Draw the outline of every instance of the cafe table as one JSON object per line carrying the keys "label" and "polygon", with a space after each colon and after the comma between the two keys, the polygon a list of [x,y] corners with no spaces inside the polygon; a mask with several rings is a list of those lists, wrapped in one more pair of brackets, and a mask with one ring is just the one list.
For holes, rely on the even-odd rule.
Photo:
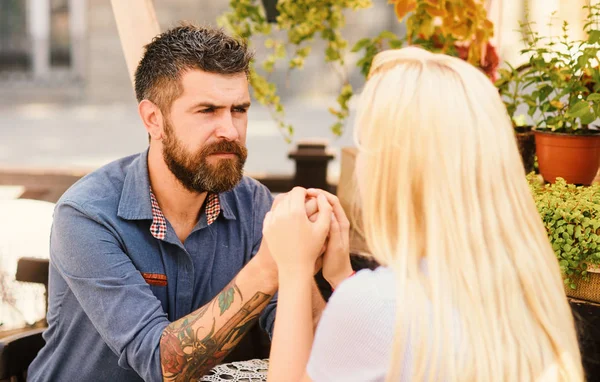
{"label": "cafe table", "polygon": [[206,375],[201,378],[198,382],[220,382],[224,381],[231,382],[262,382],[267,380],[268,363],[268,359],[252,359],[252,360],[228,363],[219,365],[214,368]]}

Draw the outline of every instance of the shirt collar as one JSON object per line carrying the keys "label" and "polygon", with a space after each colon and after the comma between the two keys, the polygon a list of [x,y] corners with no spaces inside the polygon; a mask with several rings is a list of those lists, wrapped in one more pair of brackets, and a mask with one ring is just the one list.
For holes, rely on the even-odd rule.
{"label": "shirt collar", "polygon": [[[151,234],[157,239],[164,240],[166,236],[167,228],[166,220],[155,196],[150,188],[150,197],[152,209],[153,220],[150,229]],[[204,209],[206,217],[207,225],[211,225],[218,217],[221,212],[221,208],[219,200],[219,195],[214,193],[209,193],[207,196]]]}
{"label": "shirt collar", "polygon": [[[127,220],[154,220],[151,192],[147,165],[148,153],[148,149],[140,154],[131,164],[129,168],[125,169],[126,173],[118,209],[118,216]],[[219,194],[212,194],[207,195],[206,211],[207,217],[207,222],[211,223],[215,220],[210,221],[208,216],[214,216],[214,220],[222,211],[222,215],[227,219],[235,221],[236,217],[231,208],[229,198],[233,195],[233,190]],[[219,205],[219,211],[215,214],[216,205]]]}

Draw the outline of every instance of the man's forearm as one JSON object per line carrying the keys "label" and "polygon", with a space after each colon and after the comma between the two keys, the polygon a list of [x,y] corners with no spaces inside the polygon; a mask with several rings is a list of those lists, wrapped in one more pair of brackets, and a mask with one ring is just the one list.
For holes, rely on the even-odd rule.
{"label": "man's forearm", "polygon": [[164,381],[185,381],[202,376],[221,361],[239,342],[256,321],[273,296],[277,288],[277,276],[257,255],[240,272],[213,300],[194,312],[168,325],[162,335],[160,345],[161,362]]}

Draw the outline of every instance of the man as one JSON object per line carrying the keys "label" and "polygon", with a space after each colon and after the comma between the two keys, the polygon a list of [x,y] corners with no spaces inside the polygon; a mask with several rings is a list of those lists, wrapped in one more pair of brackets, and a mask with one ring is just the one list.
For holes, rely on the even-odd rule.
{"label": "man", "polygon": [[[46,344],[28,370],[31,381],[186,381],[202,375],[226,356],[259,317],[262,328],[272,332],[276,300],[271,300],[277,289],[277,269],[265,246],[261,246],[263,218],[273,202],[269,191],[257,182],[241,175],[247,152],[245,145],[248,109],[250,105],[247,76],[252,55],[243,44],[218,30],[188,26],[182,26],[161,34],[148,45],[135,74],[135,88],[139,114],[149,134],[151,144],[146,152],[118,160],[85,177],[66,192],[56,206],[51,239],[48,328],[44,335]],[[315,298],[314,311],[319,314],[324,302]]]}

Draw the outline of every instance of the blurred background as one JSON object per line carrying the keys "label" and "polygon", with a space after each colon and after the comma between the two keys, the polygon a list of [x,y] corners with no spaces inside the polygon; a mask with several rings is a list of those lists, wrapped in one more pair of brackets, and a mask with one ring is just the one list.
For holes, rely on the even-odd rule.
{"label": "blurred background", "polygon": [[[120,157],[144,150],[147,145],[146,135],[137,115],[136,105],[110,2],[106,0],[0,0],[0,168],[80,171],[87,172]],[[327,139],[333,151],[352,144],[352,117],[340,138],[330,133],[329,126],[335,121],[326,108],[334,104],[341,85],[339,79],[318,53],[308,58],[304,69],[286,77],[285,68],[277,69],[274,78],[286,109],[286,121],[295,126],[294,141],[309,138]],[[488,13],[496,25],[494,40],[501,58],[519,64],[520,35],[516,31],[519,21],[524,19],[526,6],[530,9],[531,18],[540,20],[542,30],[552,12],[557,11],[556,17],[568,19],[575,27],[584,18],[580,0],[487,0]],[[248,137],[249,157],[246,168],[247,174],[291,174],[295,164],[285,156],[292,147],[285,142],[266,109],[255,102],[251,110]],[[155,0],[154,4],[161,30],[175,26],[181,19],[215,26],[217,17],[228,9],[228,2],[223,0]],[[395,17],[392,6],[384,0],[375,0],[372,9],[356,13],[348,12],[345,34],[351,45],[363,37],[376,35],[384,28],[401,34],[404,27]],[[357,90],[363,78],[353,64],[354,57],[350,54],[348,61],[351,82]],[[334,183],[339,173],[339,154],[330,165],[329,175]],[[260,57],[262,43],[253,45]]]}

